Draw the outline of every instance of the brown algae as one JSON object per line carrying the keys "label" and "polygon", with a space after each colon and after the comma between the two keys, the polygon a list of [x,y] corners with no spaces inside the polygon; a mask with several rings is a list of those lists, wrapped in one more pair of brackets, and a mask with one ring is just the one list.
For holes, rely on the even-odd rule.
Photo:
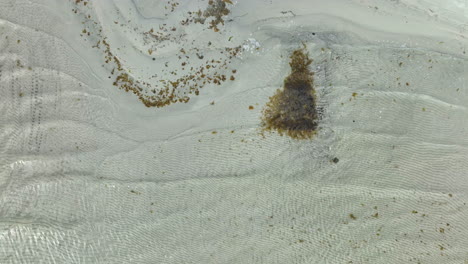
{"label": "brown algae", "polygon": [[290,63],[291,73],[285,78],[283,89],[278,89],[266,105],[263,111],[262,122],[263,131],[276,131],[281,135],[286,135],[294,139],[311,139],[316,132],[318,125],[318,116],[316,108],[316,102],[315,91],[313,87],[313,77],[314,73],[310,71],[309,67],[312,62],[305,47],[295,50],[290,57]]}

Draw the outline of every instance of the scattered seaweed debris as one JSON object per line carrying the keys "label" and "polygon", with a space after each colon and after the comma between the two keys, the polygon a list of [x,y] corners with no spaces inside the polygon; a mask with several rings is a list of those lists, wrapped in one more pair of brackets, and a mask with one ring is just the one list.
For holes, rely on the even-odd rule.
{"label": "scattered seaweed debris", "polygon": [[[117,88],[133,94],[147,107],[155,107],[159,108],[178,103],[187,103],[192,97],[200,95],[200,90],[208,85],[216,85],[220,86],[225,82],[236,80],[235,75],[237,70],[231,68],[231,64],[242,51],[242,45],[225,47],[213,45],[209,40],[207,45],[205,39],[191,40],[182,32],[189,31],[180,27],[188,27],[194,23],[201,23],[206,24],[206,30],[213,30],[222,34],[222,30],[217,27],[224,23],[223,17],[230,13],[229,8],[234,4],[229,0],[209,0],[205,11],[189,12],[188,18],[175,24],[160,24],[150,29],[143,28],[130,20],[114,21],[114,24],[132,31],[140,38],[135,41],[140,40],[145,48],[140,51],[164,68],[146,79],[140,78],[133,74],[125,63],[125,59],[120,57],[118,51],[122,46],[116,47],[108,40],[99,21],[94,19],[92,1],[74,0],[69,0],[75,5],[71,11],[82,19],[82,24],[84,28],[80,29],[80,36],[94,44],[91,48],[96,48],[103,56],[103,67],[109,71],[108,79],[113,80],[112,84]],[[177,8],[179,4],[177,0],[168,0],[165,7],[165,16],[176,13],[172,15],[178,18]],[[180,47],[170,59],[179,59],[170,65],[165,56],[160,54],[160,50],[169,47]],[[191,57],[199,59],[197,60],[190,59]],[[206,44],[204,48],[198,48]],[[144,73],[144,69],[138,69]]]}
{"label": "scattered seaweed debris", "polygon": [[311,139],[316,133],[318,125],[318,114],[316,108],[316,101],[315,92],[313,86],[313,73],[308,69],[312,61],[306,52],[305,44],[303,48],[295,50],[290,57],[290,63],[291,71],[290,75],[285,78],[283,89],[278,89],[266,105],[263,111],[262,123],[263,131],[270,131],[275,130],[281,135],[285,134],[294,139]]}

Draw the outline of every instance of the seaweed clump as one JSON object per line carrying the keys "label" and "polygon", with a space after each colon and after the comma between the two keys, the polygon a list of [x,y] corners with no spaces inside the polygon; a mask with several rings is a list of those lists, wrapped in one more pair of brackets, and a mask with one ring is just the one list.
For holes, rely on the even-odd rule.
{"label": "seaweed clump", "polygon": [[209,28],[214,30],[216,32],[220,31],[219,30],[218,25],[220,24],[224,25],[224,21],[222,17],[228,15],[231,11],[227,8],[226,3],[227,3],[232,5],[233,3],[229,0],[209,0],[208,4],[208,8],[202,13],[202,11],[201,10],[196,13],[198,16],[194,21],[196,22],[194,23],[199,23],[204,24],[206,20],[206,19],[210,18],[214,18],[210,21],[210,25]]}
{"label": "seaweed clump", "polygon": [[316,133],[318,125],[318,116],[316,108],[316,102],[315,91],[313,85],[313,77],[314,73],[310,71],[309,67],[312,61],[307,54],[305,44],[303,48],[295,50],[290,57],[290,63],[291,73],[285,78],[283,89],[278,89],[275,94],[270,99],[263,110],[262,125],[264,131],[270,131],[275,130],[281,135],[287,135],[292,138],[297,139],[311,139]]}

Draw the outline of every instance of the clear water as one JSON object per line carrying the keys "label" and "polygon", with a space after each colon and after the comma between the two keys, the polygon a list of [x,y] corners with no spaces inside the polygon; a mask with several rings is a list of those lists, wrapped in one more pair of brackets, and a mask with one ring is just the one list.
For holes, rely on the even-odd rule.
{"label": "clear water", "polygon": [[[0,129],[0,263],[468,263],[466,217],[468,156],[467,33],[467,2],[460,0],[340,1],[298,0],[212,1],[102,0],[98,1],[0,0]],[[311,137],[296,138],[275,129],[265,130],[265,110],[278,90],[284,92],[285,80],[291,74],[290,55],[303,47],[312,62],[315,126]],[[287,121],[304,102],[294,95],[288,110],[280,113]],[[298,129],[295,122],[285,129]]]}

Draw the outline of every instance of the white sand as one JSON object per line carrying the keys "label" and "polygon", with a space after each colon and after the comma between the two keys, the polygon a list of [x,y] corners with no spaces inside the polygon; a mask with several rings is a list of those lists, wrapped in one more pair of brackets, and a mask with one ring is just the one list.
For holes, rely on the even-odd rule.
{"label": "white sand", "polygon": [[[167,1],[145,0],[98,0],[87,4],[58,0],[0,0],[0,145],[0,263],[414,263],[468,263],[468,179],[468,63],[467,56],[468,2],[461,0],[440,1],[434,0],[354,0],[350,1],[282,0],[235,1],[219,32],[208,29],[209,23],[180,26],[188,11],[204,10],[208,1],[180,1],[173,11]],[[161,108],[146,108],[137,97],[114,86],[113,63],[105,63],[105,52],[91,46],[104,37],[129,76],[158,88],[161,81],[176,78],[165,69],[182,71],[178,57],[180,49],[199,48],[206,58],[218,58],[224,47],[242,46],[243,50],[231,61],[225,74],[236,68],[235,81],[207,85],[187,103],[179,103]],[[295,140],[275,134],[259,135],[261,110],[289,73],[289,54],[304,43],[311,56],[319,107],[324,108],[318,135],[311,140]],[[177,26],[170,40],[158,42],[142,33],[164,24]],[[201,65],[201,60],[193,53],[187,63],[194,67]],[[339,158],[337,165],[330,161],[335,157]]]}

